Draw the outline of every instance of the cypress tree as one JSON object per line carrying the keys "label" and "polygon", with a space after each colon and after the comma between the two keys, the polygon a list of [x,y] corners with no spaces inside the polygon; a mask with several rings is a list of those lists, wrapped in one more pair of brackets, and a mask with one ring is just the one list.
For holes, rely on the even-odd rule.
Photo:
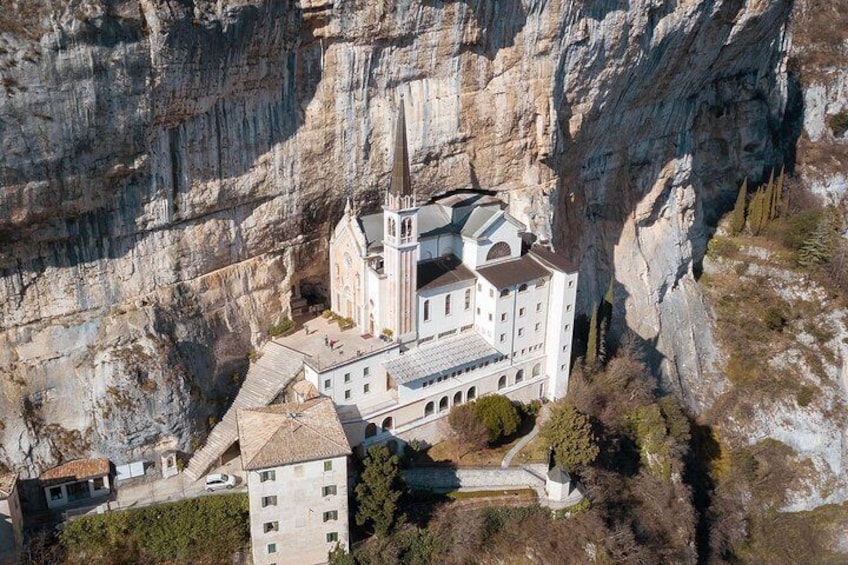
{"label": "cypress tree", "polygon": [[755,193],[750,204],[748,214],[748,226],[752,235],[758,235],[761,229],[761,221],[763,209],[763,192],[761,187]]}
{"label": "cypress tree", "polygon": [[730,230],[732,235],[738,235],[744,229],[745,223],[745,213],[747,198],[747,178],[745,178],[739,190],[735,205],[731,214],[730,223]]}
{"label": "cypress tree", "polygon": [[765,208],[767,212],[765,218],[763,229],[767,226],[770,221],[775,217],[775,208],[774,210],[775,202],[774,195],[775,191],[774,180],[774,169],[772,169],[770,175],[767,187],[765,191],[766,204]]}
{"label": "cypress tree", "polygon": [[782,202],[782,197],[785,178],[785,165],[782,167],[776,183],[774,194],[774,214],[773,219],[781,214]]}
{"label": "cypress tree", "polygon": [[599,309],[597,303],[593,303],[587,342],[586,360],[589,365],[593,365],[597,362],[598,346],[598,311]]}

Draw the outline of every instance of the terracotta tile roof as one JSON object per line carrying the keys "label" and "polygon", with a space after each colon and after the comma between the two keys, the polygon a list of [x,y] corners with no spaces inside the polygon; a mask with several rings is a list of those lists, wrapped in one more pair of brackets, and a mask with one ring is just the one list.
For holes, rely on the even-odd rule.
{"label": "terracotta tile roof", "polygon": [[300,395],[306,400],[310,400],[316,398],[320,396],[318,391],[314,385],[310,382],[304,379],[293,384],[292,388],[296,393]]}
{"label": "terracotta tile roof", "polygon": [[11,494],[14,489],[18,477],[17,473],[9,472],[4,474],[0,474],[0,498],[8,498]]}
{"label": "terracotta tile roof", "polygon": [[331,399],[326,397],[320,397],[301,403],[290,403],[238,410],[239,438],[243,468],[251,470],[347,455],[352,453]]}
{"label": "terracotta tile roof", "polygon": [[550,272],[544,267],[526,255],[522,257],[478,269],[478,273],[497,288],[501,289],[528,282],[541,278],[550,276]]}
{"label": "terracotta tile roof", "polygon": [[82,459],[74,460],[59,466],[46,470],[40,475],[39,480],[44,484],[57,484],[77,481],[109,475],[110,471],[110,463],[108,459],[104,458],[96,459]]}

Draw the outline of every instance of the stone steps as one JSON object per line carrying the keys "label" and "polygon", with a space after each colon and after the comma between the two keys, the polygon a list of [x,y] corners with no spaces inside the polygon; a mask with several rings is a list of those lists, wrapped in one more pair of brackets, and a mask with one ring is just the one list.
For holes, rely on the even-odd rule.
{"label": "stone steps", "polygon": [[303,356],[272,341],[263,346],[261,357],[251,365],[238,394],[220,422],[213,428],[202,447],[195,452],[184,471],[187,477],[193,481],[199,480],[225,451],[238,439],[237,416],[238,409],[269,405],[288,383],[292,381],[303,369]]}

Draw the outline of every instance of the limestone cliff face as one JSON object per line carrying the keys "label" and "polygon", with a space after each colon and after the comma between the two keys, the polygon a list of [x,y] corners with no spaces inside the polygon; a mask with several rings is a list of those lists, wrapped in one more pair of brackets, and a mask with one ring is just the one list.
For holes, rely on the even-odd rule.
{"label": "limestone cliff face", "polygon": [[405,95],[414,184],[421,195],[471,186],[500,192],[516,216],[581,263],[580,308],[590,304],[615,276],[617,317],[641,337],[672,388],[699,410],[720,391],[706,315],[695,277],[711,225],[744,175],[759,177],[765,168],[782,162],[794,143],[796,114],[785,110],[798,89],[785,68],[789,9],[784,2],[721,0],[486,0],[118,1],[79,1],[64,9],[30,2],[25,23],[0,18],[0,73],[5,92],[0,102],[0,396],[2,460],[35,469],[78,452],[105,454],[120,463],[167,445],[189,450],[218,401],[233,393],[233,374],[242,371],[247,351],[285,311],[292,282],[323,270],[328,232],[349,194],[361,208],[376,207],[387,180],[394,115],[400,95]]}

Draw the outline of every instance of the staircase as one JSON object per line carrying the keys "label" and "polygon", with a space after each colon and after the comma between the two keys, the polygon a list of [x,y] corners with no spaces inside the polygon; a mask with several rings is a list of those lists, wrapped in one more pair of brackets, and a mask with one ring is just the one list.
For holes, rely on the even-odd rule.
{"label": "staircase", "polygon": [[289,382],[293,380],[301,371],[303,366],[303,357],[294,351],[271,341],[264,346],[261,356],[256,362],[252,363],[236,397],[222,419],[209,434],[204,445],[194,453],[184,471],[185,475],[193,481],[199,480],[238,438],[237,417],[237,409],[265,406],[271,403]]}

